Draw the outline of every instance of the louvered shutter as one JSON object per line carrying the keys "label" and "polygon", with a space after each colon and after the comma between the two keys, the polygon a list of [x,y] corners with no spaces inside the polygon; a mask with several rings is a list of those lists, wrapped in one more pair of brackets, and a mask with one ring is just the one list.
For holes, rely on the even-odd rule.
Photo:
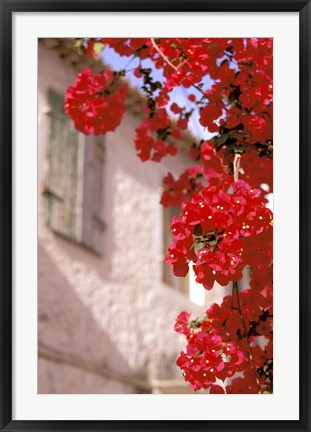
{"label": "louvered shutter", "polygon": [[79,137],[77,131],[73,128],[72,123],[63,110],[63,98],[51,89],[49,92],[49,104],[50,110],[49,115],[50,127],[47,152],[47,168],[45,186],[44,192],[45,196],[45,209],[46,221],[48,225],[52,230],[73,240],[78,240],[77,223],[78,207],[77,203],[78,177]]}
{"label": "louvered shutter", "polygon": [[82,226],[82,242],[96,253],[100,255],[103,251],[103,233],[105,226],[103,219],[103,184],[104,162],[104,150],[103,137],[87,137],[85,145],[84,160],[84,190]]}
{"label": "louvered shutter", "polygon": [[75,130],[71,120],[63,111],[63,97],[50,89],[49,94],[49,117],[50,125],[47,150],[47,165],[44,191],[45,199],[45,212],[47,225],[55,232],[88,248],[97,254],[102,254],[104,224],[102,203],[103,199],[104,148],[103,137],[86,137]]}

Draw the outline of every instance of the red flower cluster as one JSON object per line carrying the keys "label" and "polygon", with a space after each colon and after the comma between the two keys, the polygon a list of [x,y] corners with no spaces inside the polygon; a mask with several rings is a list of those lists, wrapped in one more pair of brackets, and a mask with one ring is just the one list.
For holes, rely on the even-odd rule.
{"label": "red flower cluster", "polygon": [[216,303],[210,306],[206,313],[209,320],[212,320],[214,328],[221,334],[223,338],[240,338],[245,336],[245,332],[238,309],[240,307],[244,317],[246,330],[250,337],[264,336],[270,340],[272,333],[272,299],[270,294],[265,294],[264,291],[253,291],[250,297],[250,290],[243,290],[239,295],[239,303],[234,295],[225,296],[220,306]]}
{"label": "red flower cluster", "polygon": [[273,159],[269,157],[258,157],[256,149],[252,148],[248,148],[243,156],[243,170],[241,174],[240,173],[240,178],[251,184],[256,185],[257,188],[262,188],[263,185],[268,187],[268,192],[271,193],[273,192]]}
{"label": "red flower cluster", "polygon": [[216,187],[210,187],[194,195],[190,201],[183,204],[181,218],[174,217],[171,229],[174,236],[165,261],[172,266],[175,276],[185,276],[188,271],[188,265],[192,260],[197,282],[202,283],[206,289],[211,289],[216,281],[223,286],[234,280],[239,280],[242,276],[242,271],[246,264],[250,263],[250,255],[249,250],[243,251],[248,243],[247,238],[257,236],[265,230],[271,231],[272,215],[261,196],[259,190],[253,189],[241,179],[231,186],[233,193],[226,192]]}
{"label": "red flower cluster", "polygon": [[107,45],[114,49],[115,52],[122,56],[129,56],[136,55],[143,59],[147,58],[149,55],[149,48],[151,44],[149,38],[105,38],[101,39],[102,43]]}
{"label": "red flower cluster", "polygon": [[162,195],[160,203],[165,207],[173,206],[180,207],[182,203],[191,199],[193,193],[202,190],[204,186],[202,182],[204,179],[201,166],[195,165],[183,172],[177,180],[175,180],[172,174],[168,173],[166,177],[163,180],[163,184],[165,189]]}
{"label": "red flower cluster", "polygon": [[168,137],[172,134],[171,129],[171,121],[168,116],[165,109],[159,109],[152,117],[146,118],[142,124],[136,129],[135,146],[139,157],[143,162],[151,159],[152,161],[159,162],[164,157],[168,155],[175,156],[178,150],[172,141],[168,142]]}
{"label": "red flower cluster", "polygon": [[73,120],[76,129],[87,135],[89,134],[100,135],[110,131],[114,131],[121,121],[125,112],[125,97],[127,93],[127,86],[123,84],[116,86],[115,78],[111,71],[107,70],[101,74],[93,74],[90,69],[84,69],[77,77],[74,86],[68,87],[65,97],[65,111]]}
{"label": "red flower cluster", "polygon": [[[187,340],[186,350],[181,352],[176,363],[181,369],[185,380],[189,382],[194,390],[209,389],[209,393],[261,393],[265,391],[272,392],[272,316],[269,308],[270,300],[258,292],[254,302],[248,305],[249,292],[243,291],[239,296],[238,306],[234,294],[225,297],[221,305],[214,304],[206,312],[202,321],[197,320],[191,321],[189,313],[183,312],[178,316],[174,328],[176,332],[185,336]],[[244,321],[248,323],[246,331],[241,318],[242,310],[244,315]]]}
{"label": "red flower cluster", "polygon": [[221,338],[212,328],[210,332],[201,331],[197,332],[192,332],[189,336],[189,342],[185,352],[182,352],[177,360],[177,365],[182,369],[185,380],[190,382],[194,390],[210,387],[217,379],[224,380],[226,377],[234,375],[235,372],[241,370],[241,366],[246,360],[244,353],[239,349],[235,343],[231,342],[223,342]]}

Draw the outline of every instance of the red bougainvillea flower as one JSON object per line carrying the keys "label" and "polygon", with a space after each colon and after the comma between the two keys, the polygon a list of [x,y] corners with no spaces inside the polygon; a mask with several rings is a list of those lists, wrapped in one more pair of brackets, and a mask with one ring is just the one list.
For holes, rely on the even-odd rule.
{"label": "red bougainvillea flower", "polygon": [[[189,382],[194,390],[209,389],[210,393],[261,393],[265,391],[272,392],[272,347],[271,316],[268,308],[271,300],[262,295],[257,293],[252,304],[248,304],[250,296],[248,291],[244,291],[239,294],[239,307],[235,295],[227,295],[221,304],[213,304],[206,312],[202,320],[196,319],[192,322],[189,313],[183,312],[176,318],[175,331],[186,337],[187,343],[185,350],[181,352],[176,362],[182,371],[185,380]],[[241,318],[242,310],[247,324],[247,335]],[[226,382],[227,377],[233,377],[232,381]],[[252,353],[252,361],[250,361],[249,353],[250,349]]]}
{"label": "red bougainvillea flower", "polygon": [[165,109],[160,109],[150,117],[145,119],[136,130],[135,145],[139,158],[144,162],[150,160],[157,162],[161,161],[162,158],[168,155],[175,156],[178,150],[172,141],[169,142],[167,138],[171,135],[171,121]]}
{"label": "red bougainvillea flower", "polygon": [[165,207],[173,206],[180,207],[182,203],[191,199],[193,193],[199,191],[204,187],[203,183],[204,179],[204,176],[202,172],[202,167],[195,165],[183,172],[177,180],[175,180],[172,174],[168,173],[166,177],[163,180],[163,184],[165,189],[162,195],[160,203]]}
{"label": "red bougainvillea flower", "polygon": [[223,388],[224,387],[222,387],[218,385],[212,385],[210,388],[210,392],[208,393],[213,394],[224,394],[225,392]]}
{"label": "red bougainvillea flower", "polygon": [[77,77],[74,86],[68,87],[65,97],[65,111],[73,120],[76,129],[87,135],[90,134],[99,135],[115,130],[120,123],[125,113],[125,99],[127,92],[127,86],[123,84],[117,86],[116,80],[111,71],[107,70],[100,74],[93,75],[91,69],[84,69]]}
{"label": "red bougainvillea flower", "polygon": [[190,335],[189,320],[191,314],[187,312],[181,312],[176,319],[176,322],[174,326],[174,330],[178,333],[186,335]]}
{"label": "red bougainvillea flower", "polygon": [[[185,335],[187,339],[187,345],[186,350],[181,352],[176,363],[182,370],[185,380],[190,382],[194,390],[208,388],[218,380],[223,380],[229,376],[233,376],[235,372],[244,370],[247,363],[247,359],[235,341],[226,342],[221,333],[214,327],[211,321],[209,327],[202,325],[207,321],[198,322],[197,320],[189,322],[190,314],[183,312],[178,316],[175,326],[175,330],[179,333]],[[212,391],[219,392],[216,386]]]}
{"label": "red bougainvillea flower", "polygon": [[230,281],[239,280],[242,276],[242,271],[246,264],[251,264],[247,261],[249,254],[247,244],[247,238],[253,238],[265,231],[271,230],[272,212],[267,208],[259,190],[253,189],[241,179],[231,186],[232,193],[223,191],[215,187],[209,187],[194,195],[190,201],[183,204],[181,218],[175,218],[172,226],[173,240],[166,258],[166,262],[171,265],[176,276],[187,274],[187,266],[191,260],[194,264],[193,268],[196,276],[196,281],[202,284],[207,289],[211,289],[216,281],[222,286],[226,286]]}

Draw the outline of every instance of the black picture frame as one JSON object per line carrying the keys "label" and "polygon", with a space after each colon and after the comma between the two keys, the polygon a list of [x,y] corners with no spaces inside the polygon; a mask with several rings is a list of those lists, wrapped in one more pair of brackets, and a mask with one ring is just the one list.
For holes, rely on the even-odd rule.
{"label": "black picture frame", "polygon": [[[147,430],[153,431],[178,430],[196,430],[221,431],[241,430],[256,431],[311,431],[310,414],[310,298],[310,161],[310,98],[311,92],[310,81],[311,73],[310,38],[311,6],[310,1],[294,0],[213,0],[191,1],[179,0],[161,1],[150,0],[146,2],[137,0],[131,1],[106,0],[79,1],[48,1],[40,0],[26,1],[0,0],[1,24],[1,88],[0,92],[1,116],[0,125],[1,135],[0,158],[1,167],[0,182],[1,191],[0,200],[1,207],[0,230],[1,247],[0,268],[1,285],[0,289],[1,327],[0,332],[1,344],[0,401],[1,406],[0,421],[1,431],[50,431],[54,430],[61,431],[73,430],[78,431],[118,430],[122,431]],[[244,421],[166,421],[160,420],[132,421],[12,421],[12,251],[12,91],[12,17],[14,12],[88,12],[100,11],[123,12],[239,12],[299,12],[300,98],[300,122],[299,131],[300,153],[300,188],[299,192],[300,204],[299,251],[300,255],[299,280],[300,292],[299,297],[300,307],[299,311],[300,373],[300,419],[296,421]]]}

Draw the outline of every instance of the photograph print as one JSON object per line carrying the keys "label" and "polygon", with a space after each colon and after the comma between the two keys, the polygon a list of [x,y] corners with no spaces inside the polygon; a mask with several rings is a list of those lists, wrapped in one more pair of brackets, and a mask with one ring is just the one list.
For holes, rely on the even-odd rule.
{"label": "photograph print", "polygon": [[38,394],[273,394],[273,38],[101,38],[38,38]]}

